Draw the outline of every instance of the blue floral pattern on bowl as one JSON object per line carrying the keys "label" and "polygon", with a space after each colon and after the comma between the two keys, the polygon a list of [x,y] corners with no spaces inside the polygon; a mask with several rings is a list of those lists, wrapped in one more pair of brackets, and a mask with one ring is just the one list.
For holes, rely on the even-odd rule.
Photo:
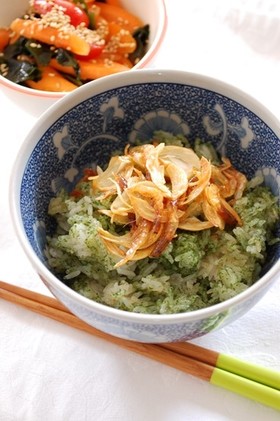
{"label": "blue floral pattern on bowl", "polygon": [[[279,196],[280,174],[279,139],[266,123],[248,109],[232,99],[207,89],[178,83],[143,83],[112,89],[85,100],[68,111],[54,122],[38,142],[29,159],[25,169],[22,182],[20,202],[23,224],[30,244],[41,261],[45,263],[44,248],[46,235],[53,230],[52,221],[47,215],[47,209],[50,198],[63,188],[69,191],[81,177],[84,168],[94,168],[98,165],[105,166],[113,151],[122,151],[127,143],[134,144],[137,140],[148,141],[155,130],[164,130],[172,133],[185,135],[191,143],[198,137],[212,144],[220,153],[230,158],[233,164],[250,178],[258,174],[262,174],[267,185]],[[87,310],[73,299],[52,286],[45,280],[49,288],[77,315],[94,326],[114,335],[144,342],[165,342],[177,340],[186,340],[197,337],[222,325],[234,317],[245,312],[244,306],[237,307],[230,311],[224,311],[207,318],[187,324],[179,323],[162,325],[158,323],[139,324],[131,322],[125,322],[120,318],[111,318],[92,310]],[[279,246],[275,246],[271,258],[271,264],[280,257]],[[258,299],[256,295],[252,300],[251,306]]]}

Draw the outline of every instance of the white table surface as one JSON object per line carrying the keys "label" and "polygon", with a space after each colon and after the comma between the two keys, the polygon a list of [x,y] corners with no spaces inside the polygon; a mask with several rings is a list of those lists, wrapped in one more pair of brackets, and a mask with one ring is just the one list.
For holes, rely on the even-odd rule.
{"label": "white table surface", "polygon": [[[119,348],[104,341],[28,311],[13,304],[0,300],[0,421],[186,421],[207,421],[234,420],[275,421],[280,419],[279,412],[214,386],[161,364]],[[176,0],[166,0],[169,23],[166,38],[151,67],[183,69],[213,76],[235,85],[254,96],[280,118],[279,100],[280,96],[280,14],[278,1]],[[24,107],[13,102],[0,92],[1,145],[0,182],[1,186],[0,205],[0,279],[12,283],[50,295],[31,267],[16,238],[12,227],[8,204],[8,183],[13,162],[20,145],[37,118],[29,109],[28,102]],[[226,328],[192,341],[206,347],[280,370],[280,282],[278,281],[261,301],[246,315]]]}

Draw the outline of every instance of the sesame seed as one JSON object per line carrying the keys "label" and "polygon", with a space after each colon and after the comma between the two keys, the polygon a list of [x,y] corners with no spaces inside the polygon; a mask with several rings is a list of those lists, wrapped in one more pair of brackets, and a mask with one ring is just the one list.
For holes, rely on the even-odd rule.
{"label": "sesame seed", "polygon": [[128,20],[120,17],[119,18],[118,17],[116,21],[120,26],[127,25],[128,25],[129,21],[128,23]]}
{"label": "sesame seed", "polygon": [[[92,30],[86,27],[84,23],[82,23],[76,27],[71,25],[69,16],[64,14],[64,8],[54,4],[54,6],[49,12],[45,14],[41,17],[40,21],[44,27],[51,27],[59,30],[59,37],[62,39],[69,39],[71,34],[74,34],[83,39],[90,44],[94,44],[105,45],[105,38],[109,33],[107,21],[101,19],[98,23],[96,30]],[[50,41],[54,42],[54,39]]]}
{"label": "sesame seed", "polygon": [[119,32],[119,33],[121,36],[125,35],[129,35],[129,31],[124,29],[121,29]]}
{"label": "sesame seed", "polygon": [[[106,54],[113,54],[117,52],[120,45],[121,36],[125,35],[130,32],[123,28],[115,37],[110,37],[109,43],[106,40],[109,33],[109,26],[107,20],[101,18],[97,20],[95,29],[93,30],[86,27],[84,22],[75,27],[71,24],[71,20],[69,16],[65,14],[65,8],[64,8],[56,4],[51,0],[47,1],[54,6],[49,11],[38,18],[32,11],[32,4],[34,4],[34,0],[29,0],[30,7],[28,14],[25,15],[26,19],[37,21],[39,25],[39,30],[50,27],[58,30],[58,37],[63,40],[69,40],[71,35],[75,35],[81,38],[89,44],[94,44],[105,47]],[[98,6],[94,5],[91,6],[93,13],[96,11],[96,13],[100,11]],[[50,41],[55,44],[56,37],[52,35]],[[120,17],[119,21],[123,25],[126,21]],[[71,51],[71,47],[65,48],[69,51]],[[24,24],[29,25],[28,20]],[[24,31],[22,31],[20,35],[24,35]],[[128,44],[122,44],[125,46]]]}
{"label": "sesame seed", "polygon": [[0,63],[0,72],[2,75],[2,76],[6,77],[8,74],[9,69],[6,63],[2,63],[1,65]]}
{"label": "sesame seed", "polygon": [[104,60],[104,64],[107,68],[108,67],[112,66],[113,62],[111,61],[113,60],[107,59]]}
{"label": "sesame seed", "polygon": [[125,48],[129,47],[127,48],[133,48],[134,46],[134,44],[132,43],[119,43],[119,47]]}

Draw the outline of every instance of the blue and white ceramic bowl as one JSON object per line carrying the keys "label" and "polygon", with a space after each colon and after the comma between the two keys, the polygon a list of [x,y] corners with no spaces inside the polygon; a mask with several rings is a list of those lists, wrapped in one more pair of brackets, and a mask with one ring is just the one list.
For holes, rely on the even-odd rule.
{"label": "blue and white ceramic bowl", "polygon": [[128,142],[133,144],[136,139],[149,139],[156,128],[186,135],[191,142],[197,137],[211,141],[217,150],[229,157],[234,165],[250,178],[256,174],[263,173],[266,184],[279,196],[280,180],[280,124],[269,112],[252,98],[233,87],[204,76],[179,71],[138,70],[113,76],[90,83],[60,100],[41,116],[25,140],[18,154],[11,182],[11,207],[14,224],[22,246],[35,269],[53,294],[78,317],[100,330],[116,336],[132,340],[155,343],[188,340],[222,327],[240,317],[259,301],[277,277],[280,267],[280,245],[276,246],[270,254],[262,278],[244,292],[220,304],[193,312],[169,315],[145,315],[126,312],[93,302],[70,289],[48,269],[43,253],[46,235],[51,227],[47,212],[48,202],[62,186],[69,189],[77,182],[84,167],[108,162],[111,150],[121,149]]}

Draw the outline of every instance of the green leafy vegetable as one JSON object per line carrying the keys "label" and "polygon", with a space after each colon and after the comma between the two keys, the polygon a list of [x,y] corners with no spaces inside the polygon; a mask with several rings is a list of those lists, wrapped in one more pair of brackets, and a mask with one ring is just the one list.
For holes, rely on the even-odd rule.
{"label": "green leafy vegetable", "polygon": [[14,43],[6,47],[0,59],[0,63],[6,65],[2,74],[8,79],[16,83],[23,83],[28,80],[38,81],[41,77],[41,72],[39,67],[49,65],[52,58],[56,58],[59,64],[63,66],[70,66],[74,69],[76,76],[71,76],[67,74],[63,74],[64,77],[79,86],[83,84],[80,78],[80,70],[79,65],[72,53],[62,48],[58,48],[54,50],[47,44],[23,37],[19,37],[19,39]]}
{"label": "green leafy vegetable", "polygon": [[6,59],[16,58],[18,56],[22,54],[28,54],[28,50],[27,52],[25,48],[26,38],[24,37],[19,37],[19,39],[14,43],[9,45],[4,49],[3,56]]}
{"label": "green leafy vegetable", "polygon": [[51,59],[53,55],[53,53],[50,49],[48,45],[32,40],[31,40],[26,39],[24,47],[26,48],[26,52],[30,54],[34,59],[38,65],[39,66],[47,66],[50,62]]}
{"label": "green leafy vegetable", "polygon": [[145,54],[146,53],[147,45],[150,33],[150,28],[148,24],[144,26],[136,29],[134,33],[133,34],[133,38],[135,39],[136,43],[136,48],[134,52],[129,55],[129,59],[130,59],[132,63],[136,64]]}
{"label": "green leafy vegetable", "polygon": [[59,64],[63,66],[70,66],[74,69],[77,76],[79,76],[80,69],[77,61],[74,57],[72,53],[67,51],[67,50],[60,48],[59,47],[56,51],[56,52],[55,56]]}
{"label": "green leafy vegetable", "polygon": [[[87,15],[89,19],[89,24],[88,28],[92,30],[96,29],[95,24],[95,14],[91,11],[89,11],[87,4],[85,1],[86,0],[74,0],[73,2],[81,8],[82,8]],[[103,0],[99,0],[100,4],[102,1]],[[106,3],[106,2],[107,1],[103,2]]]}
{"label": "green leafy vegetable", "polygon": [[70,75],[66,73],[60,72],[61,75],[66,79],[72,83],[78,86],[82,86],[83,85],[83,81],[81,80],[79,76],[77,77]]}
{"label": "green leafy vegetable", "polygon": [[9,80],[18,84],[25,82],[27,80],[31,80],[38,81],[41,77],[41,73],[37,66],[27,61],[19,61],[15,59],[11,58],[6,60],[1,59],[0,62],[2,64],[6,64],[7,69],[7,73],[5,73],[5,77]]}
{"label": "green leafy vegetable", "polygon": [[89,19],[89,29],[94,30],[96,29],[95,16],[94,12],[90,11],[87,11],[87,15]]}
{"label": "green leafy vegetable", "polygon": [[3,55],[1,58],[1,63],[6,65],[7,72],[5,72],[5,77],[11,81],[18,84],[24,83],[25,81],[30,80],[38,81],[41,77],[41,72],[38,66],[48,64],[51,58],[52,54],[48,48],[44,45],[35,41],[27,39],[24,37],[19,37],[19,39],[14,43],[7,46],[4,50]]}

